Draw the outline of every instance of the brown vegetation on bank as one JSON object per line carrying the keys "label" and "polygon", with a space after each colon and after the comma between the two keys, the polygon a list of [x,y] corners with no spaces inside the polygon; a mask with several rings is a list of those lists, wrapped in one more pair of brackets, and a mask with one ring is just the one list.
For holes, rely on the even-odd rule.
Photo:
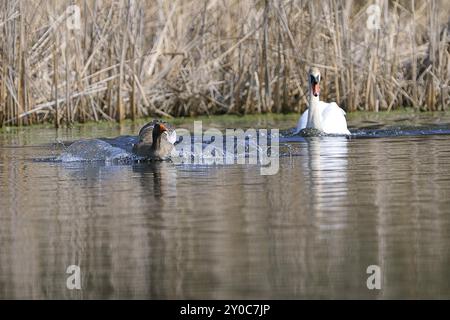
{"label": "brown vegetation on bank", "polygon": [[[311,64],[321,68],[323,78],[322,99],[335,101],[348,111],[361,110],[373,111],[388,110],[407,105],[421,110],[444,110],[450,103],[448,87],[450,76],[450,3],[444,0],[360,1],[323,0],[317,1],[283,0],[147,0],[0,0],[0,125],[23,125],[51,121],[56,125],[102,119],[117,120],[147,116],[172,116],[231,113],[298,112],[306,108],[306,70]],[[78,25],[76,8],[79,8],[80,17]]]}

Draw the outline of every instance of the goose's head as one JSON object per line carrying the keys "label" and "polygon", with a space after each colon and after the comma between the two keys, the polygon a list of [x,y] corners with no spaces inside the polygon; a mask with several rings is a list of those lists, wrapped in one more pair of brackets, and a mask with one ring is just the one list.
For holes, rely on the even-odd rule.
{"label": "goose's head", "polygon": [[159,123],[154,126],[152,133],[153,137],[152,151],[153,149],[153,158],[161,160],[167,159],[170,155],[174,146],[172,139],[173,135],[171,136],[168,128],[162,123]]}
{"label": "goose's head", "polygon": [[312,67],[309,71],[308,76],[310,87],[311,93],[316,97],[318,97],[320,93],[320,87],[319,85],[321,78],[320,72],[318,68],[314,67]]}
{"label": "goose's head", "polygon": [[139,156],[148,158],[149,159],[156,159],[163,160],[169,157],[171,152],[174,147],[174,143],[176,139],[176,132],[168,126],[159,121],[155,120],[143,126],[139,133],[139,142],[132,147],[132,152]]}
{"label": "goose's head", "polygon": [[168,129],[161,123],[156,123],[153,128],[152,133],[153,146],[154,145],[156,146],[154,147],[159,147],[160,142],[168,140]]}

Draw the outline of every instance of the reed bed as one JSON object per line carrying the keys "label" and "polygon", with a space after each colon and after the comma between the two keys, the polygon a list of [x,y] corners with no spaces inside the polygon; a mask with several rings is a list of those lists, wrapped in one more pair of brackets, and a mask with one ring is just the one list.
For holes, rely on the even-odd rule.
{"label": "reed bed", "polygon": [[450,103],[448,88],[450,76],[450,2],[443,0],[378,1],[304,0],[166,0],[0,0],[0,125],[27,125],[35,123],[51,122],[58,126],[75,122],[133,119],[145,116],[173,117],[206,114],[241,114],[275,112],[300,112],[307,107],[307,86],[306,71],[312,64],[322,70],[322,99],[335,101],[347,111],[363,110],[370,111],[390,110],[404,106],[411,106],[418,110],[444,110]]}

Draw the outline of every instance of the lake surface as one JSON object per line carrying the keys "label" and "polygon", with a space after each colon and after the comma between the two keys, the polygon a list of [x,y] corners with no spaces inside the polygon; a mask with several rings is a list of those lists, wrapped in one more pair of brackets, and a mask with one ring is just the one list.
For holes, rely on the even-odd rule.
{"label": "lake surface", "polygon": [[[84,138],[135,135],[141,125],[90,125],[70,129],[30,128],[4,130],[0,135],[0,298],[55,299],[181,299],[250,299],[357,298],[370,299],[409,298],[450,298],[450,115],[436,114],[350,117],[349,126],[355,137],[282,138],[279,171],[276,175],[262,176],[258,165],[241,164],[225,165],[177,165],[169,162],[124,164],[93,162],[36,161],[59,156],[63,150],[58,141],[72,141]],[[231,127],[291,129],[297,121],[292,117],[262,118],[233,122]],[[66,285],[68,265],[79,265],[81,272],[81,290],[68,290]],[[366,284],[369,265],[379,265],[381,272],[381,290],[369,290]],[[205,129],[211,126],[221,129],[231,126],[229,122],[215,118],[203,123]],[[177,122],[177,127],[191,128],[191,119]]]}

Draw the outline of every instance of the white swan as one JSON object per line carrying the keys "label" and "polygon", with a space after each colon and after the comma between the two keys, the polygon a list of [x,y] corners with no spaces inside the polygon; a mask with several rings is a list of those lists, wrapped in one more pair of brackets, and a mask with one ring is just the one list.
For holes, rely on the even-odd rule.
{"label": "white swan", "polygon": [[319,130],[327,134],[349,135],[351,134],[347,127],[347,124],[345,116],[345,111],[338,106],[335,102],[327,103],[319,100],[320,86],[319,88],[320,78],[320,71],[316,68],[311,68],[308,75],[309,83],[309,107],[301,116],[298,122],[295,134],[299,133],[302,129],[311,128]]}

